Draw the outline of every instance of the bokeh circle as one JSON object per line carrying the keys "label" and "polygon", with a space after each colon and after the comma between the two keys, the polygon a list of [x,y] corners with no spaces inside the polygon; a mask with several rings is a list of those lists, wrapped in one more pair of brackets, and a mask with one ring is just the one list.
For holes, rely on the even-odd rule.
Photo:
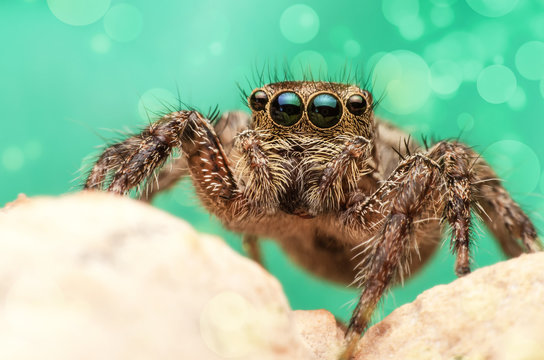
{"label": "bokeh circle", "polygon": [[127,42],[133,40],[138,37],[142,30],[143,18],[139,9],[129,4],[124,3],[113,6],[107,13],[104,18],[104,28],[107,34],[113,39],[120,42]]}
{"label": "bokeh circle", "polygon": [[384,16],[388,22],[392,24],[400,27],[406,22],[414,18],[418,15],[419,11],[419,4],[418,0],[382,0],[382,9]]}
{"label": "bokeh circle", "polygon": [[515,91],[511,98],[509,99],[507,103],[510,108],[514,110],[522,110],[526,105],[527,101],[527,97],[525,92],[522,87],[518,86]]}
{"label": "bokeh circle", "polygon": [[165,114],[170,112],[174,108],[179,107],[178,100],[174,94],[167,90],[162,88],[153,88],[146,91],[140,98],[138,104],[138,113],[143,120],[152,121]]}
{"label": "bokeh circle", "polygon": [[530,80],[537,80],[544,79],[544,42],[538,41],[530,41],[523,44],[516,53],[515,60],[516,67],[521,75]]}
{"label": "bokeh circle", "polygon": [[315,51],[311,50],[307,50],[299,53],[293,58],[290,64],[290,69],[293,76],[298,79],[309,79],[313,78],[317,79],[328,74],[328,68],[327,63],[324,57],[319,53]]}
{"label": "bokeh circle", "polygon": [[511,70],[507,67],[502,65],[491,65],[482,70],[477,80],[477,88],[481,97],[489,103],[496,104],[504,103],[510,99],[516,90],[517,86],[517,81],[515,76]]}
{"label": "bokeh circle", "polygon": [[106,53],[110,50],[111,46],[111,41],[109,37],[104,34],[98,34],[94,36],[93,36],[91,40],[91,49],[97,53]]}
{"label": "bokeh circle", "polygon": [[517,4],[519,0],[465,0],[468,4],[473,10],[482,15],[488,17],[499,17],[507,14],[513,10]]}
{"label": "bokeh circle", "polygon": [[431,92],[430,79],[430,71],[425,61],[418,55],[412,52],[404,50],[398,50],[386,54],[379,59],[373,71],[373,84],[375,96],[380,97],[383,95],[383,99],[380,105],[388,111],[395,114],[408,114],[414,112],[424,105],[428,98]]}
{"label": "bokeh circle", "polygon": [[1,161],[3,166],[6,170],[14,172],[20,170],[23,166],[25,161],[25,157],[23,151],[19,147],[15,146],[9,146],[3,151]]}
{"label": "bokeh circle", "polygon": [[455,62],[448,60],[442,60],[433,63],[430,68],[431,76],[431,85],[433,90],[440,95],[450,95],[455,93],[458,89],[463,79],[463,73],[461,68]]}
{"label": "bokeh circle", "polygon": [[530,194],[535,189],[539,182],[540,172],[540,162],[535,152],[528,145],[516,140],[501,140],[490,145],[483,153],[484,158],[489,162],[499,177],[504,180],[505,186],[508,190],[519,198]]}
{"label": "bokeh circle", "polygon": [[282,14],[280,20],[280,29],[282,34],[290,41],[294,43],[305,43],[310,41],[316,36],[319,29],[319,18],[316,12],[309,6],[302,4],[295,4],[286,9]]}
{"label": "bokeh circle", "polygon": [[106,12],[110,6],[111,0],[47,0],[48,7],[55,16],[56,17],[63,22],[70,25],[79,26],[87,25],[95,22],[101,18]]}
{"label": "bokeh circle", "polygon": [[474,125],[474,117],[470,114],[465,112],[458,115],[457,119],[457,123],[460,130],[464,132],[472,130],[472,129]]}
{"label": "bokeh circle", "polygon": [[430,13],[430,17],[431,21],[435,26],[440,27],[444,27],[448,26],[452,24],[455,18],[455,14],[452,9],[448,6],[439,6],[437,5],[432,8]]}

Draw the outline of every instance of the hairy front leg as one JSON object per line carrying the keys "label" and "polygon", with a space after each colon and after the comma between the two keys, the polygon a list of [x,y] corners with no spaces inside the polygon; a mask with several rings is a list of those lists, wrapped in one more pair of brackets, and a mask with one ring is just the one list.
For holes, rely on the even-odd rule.
{"label": "hairy front leg", "polygon": [[349,359],[353,353],[360,336],[367,327],[379,300],[395,279],[401,278],[407,269],[410,251],[416,244],[412,236],[417,222],[423,222],[441,212],[442,208],[433,202],[440,200],[440,191],[444,185],[438,164],[422,155],[416,155],[402,162],[387,181],[369,198],[352,206],[344,215],[344,223],[355,239],[358,233],[370,238],[365,244],[358,244],[363,257],[357,281],[363,289],[358,303],[350,320],[346,334],[346,346],[341,359]]}
{"label": "hairy front leg", "polygon": [[239,193],[227,160],[221,145],[210,123],[198,113],[193,111],[179,111],[165,116],[147,128],[142,133],[106,149],[93,168],[87,180],[85,188],[92,189],[103,189],[120,194],[124,194],[151,178],[156,170],[164,163],[175,147],[181,148],[186,158],[193,181],[200,199],[210,212],[227,222],[245,212],[245,201]]}
{"label": "hairy front leg", "polygon": [[524,248],[516,247],[524,251],[539,251],[540,245],[534,227],[528,218],[500,184],[490,167],[468,147],[460,143],[440,142],[423,155],[418,154],[402,162],[387,181],[372,197],[349,209],[345,215],[346,227],[354,232],[378,231],[366,244],[359,245],[367,251],[360,267],[360,278],[363,289],[360,300],[350,322],[346,336],[349,343],[343,357],[348,358],[352,353],[360,335],[366,328],[379,299],[395,277],[402,277],[403,268],[409,269],[409,249],[413,243],[416,247],[418,239],[410,240],[415,231],[416,224],[428,218],[440,218],[449,223],[452,229],[452,248],[457,256],[455,270],[458,277],[470,272],[470,249],[471,207],[492,213],[485,223],[495,220],[507,234],[499,233],[506,238],[499,239],[501,243],[514,248],[516,237],[522,241]]}
{"label": "hairy front leg", "polygon": [[[189,168],[185,156],[181,156],[174,159],[160,170],[155,181],[150,182],[143,193],[140,199],[147,202],[151,202],[154,197],[160,192],[171,188],[182,178],[189,175]],[[223,148],[224,152],[229,158],[234,146],[234,141],[237,134],[247,129],[249,125],[250,117],[247,113],[240,111],[234,111],[223,114],[219,120],[213,126],[216,134]]]}
{"label": "hairy front leg", "polygon": [[536,229],[527,215],[512,198],[494,172],[486,162],[480,157],[476,157],[473,165],[475,176],[475,190],[474,203],[476,204],[475,209],[494,236],[497,240],[504,253],[510,257],[518,256],[524,252],[537,252],[543,249],[542,244],[537,235]]}
{"label": "hairy front leg", "polygon": [[[361,136],[356,136],[342,143],[340,151],[329,159],[331,149],[324,149],[327,160],[321,167],[310,169],[323,174],[311,185],[305,199],[309,205],[311,215],[316,215],[323,212],[332,211],[338,211],[343,204],[347,202],[346,195],[354,193],[358,188],[359,184],[359,180],[364,174],[374,170],[371,158],[372,147],[370,146],[371,142],[367,139]],[[315,154],[319,157],[319,151]]]}
{"label": "hairy front leg", "polygon": [[[524,252],[531,252],[540,251],[542,247],[534,226],[527,216],[502,185],[500,180],[495,173],[482,157],[466,145],[456,142],[440,142],[430,150],[429,156],[442,164],[450,186],[450,192],[456,191],[455,196],[451,196],[447,208],[447,216],[454,230],[453,245],[458,255],[456,271],[459,276],[468,272],[468,251],[469,241],[462,236],[462,232],[467,234],[470,227],[470,220],[469,207],[473,208],[482,218],[486,226],[490,229],[505,253],[509,256],[517,256]],[[460,218],[460,214],[465,220]],[[466,252],[466,257],[462,254]]]}
{"label": "hairy front leg", "polygon": [[456,255],[455,272],[457,276],[462,276],[470,273],[471,208],[473,199],[473,192],[474,172],[472,168],[473,160],[471,155],[466,151],[467,147],[459,143],[443,141],[439,143],[429,150],[427,156],[431,159],[437,162],[440,166],[442,175],[446,184],[445,205],[443,220],[447,220],[452,229],[451,248]]}
{"label": "hairy front leg", "polygon": [[263,148],[262,134],[254,130],[246,130],[239,134],[236,139],[235,146],[240,154],[240,158],[236,165],[240,184],[240,189],[250,206],[256,211],[256,215],[271,215],[278,211],[280,199],[286,188],[289,181],[289,174],[286,168],[280,165],[282,158],[276,153]]}

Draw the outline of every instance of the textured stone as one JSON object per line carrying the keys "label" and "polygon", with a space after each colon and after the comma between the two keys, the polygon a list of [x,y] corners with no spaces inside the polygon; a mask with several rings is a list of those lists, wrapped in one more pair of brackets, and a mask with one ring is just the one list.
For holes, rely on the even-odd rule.
{"label": "textured stone", "polygon": [[418,296],[416,300],[397,309],[379,323],[369,329],[359,344],[360,353],[355,357],[360,360],[407,359],[421,360],[434,359],[482,359],[491,360],[544,359],[544,253],[537,253],[516,258],[476,270],[471,274],[446,285],[436,286]]}
{"label": "textured stone", "polygon": [[[0,212],[0,359],[20,360],[27,359],[177,359],[301,359],[316,360],[335,359],[343,344],[343,330],[328,311],[291,311],[279,283],[258,265],[238,255],[217,238],[198,234],[185,222],[140,202],[102,193],[83,193],[59,198],[27,198],[23,195]],[[356,360],[398,359],[515,360],[544,359],[544,253],[527,255],[478,270],[447,285],[437,286],[421,294],[413,303],[402,306],[367,331],[359,344]]]}
{"label": "textured stone", "polygon": [[341,352],[344,336],[344,331],[343,327],[338,325],[333,315],[329,312],[325,310],[312,310],[304,311],[298,310],[293,312],[295,322],[297,330],[301,336],[306,348],[312,355],[312,360],[322,360],[333,359]]}
{"label": "textured stone", "polygon": [[177,359],[310,359],[309,354],[296,332],[287,301],[279,283],[255,263],[238,255],[221,241],[210,236],[197,234],[188,224],[170,215],[137,201],[101,193],[83,193],[59,198],[21,198],[0,214],[0,359],[20,360],[25,359]]}

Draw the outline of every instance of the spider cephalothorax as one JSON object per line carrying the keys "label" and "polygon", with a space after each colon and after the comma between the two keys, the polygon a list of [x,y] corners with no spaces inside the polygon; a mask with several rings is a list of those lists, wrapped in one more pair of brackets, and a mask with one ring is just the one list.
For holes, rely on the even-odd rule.
{"label": "spider cephalothorax", "polygon": [[241,234],[252,258],[260,260],[257,238],[264,237],[275,239],[295,261],[313,273],[331,280],[360,285],[362,292],[347,329],[346,345],[341,358],[350,358],[360,334],[364,331],[380,298],[390,285],[410,275],[429,259],[439,244],[445,223],[452,229],[451,247],[456,256],[455,272],[460,276],[470,272],[471,212],[481,217],[508,256],[542,249],[534,227],[526,215],[512,199],[488,164],[469,147],[456,141],[443,141],[422,149],[407,140],[406,134],[383,121],[374,118],[372,97],[369,92],[355,85],[312,81],[287,81],[263,85],[247,96],[252,116],[239,112],[224,114],[214,126],[198,112],[183,110],[167,114],[138,134],[105,149],[88,176],[85,188],[125,193],[151,178],[170,156],[174,148],[180,148],[184,155],[157,173],[157,181],[150,182],[142,197],[149,199],[157,192],[168,188],[183,176],[190,174],[199,198],[207,209],[221,220],[226,227]]}
{"label": "spider cephalothorax", "polygon": [[[239,161],[235,172],[238,182],[257,213],[263,211],[270,215],[279,211],[304,217],[313,217],[327,211],[336,210],[345,205],[347,193],[356,189],[361,175],[373,171],[371,154],[375,129],[370,93],[355,86],[336,83],[291,81],[266,85],[253,91],[247,100],[253,113],[250,128],[238,136]],[[327,179],[327,174],[336,175]]]}
{"label": "spider cephalothorax", "polygon": [[374,127],[372,111],[373,101],[369,92],[352,85],[347,85],[338,83],[299,81],[290,81],[279,83],[269,84],[254,90],[249,97],[248,104],[253,113],[252,124],[253,129],[273,131],[275,134],[288,137],[295,135],[305,135],[313,138],[317,136],[323,140],[333,138],[343,134],[347,134],[372,138]]}

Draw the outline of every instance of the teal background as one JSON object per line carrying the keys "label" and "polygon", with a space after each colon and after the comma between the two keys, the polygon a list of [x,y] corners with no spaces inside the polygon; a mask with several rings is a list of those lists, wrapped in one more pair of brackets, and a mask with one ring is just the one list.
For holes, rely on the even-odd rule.
{"label": "teal background", "polygon": [[[541,173],[544,154],[544,0],[477,0],[299,1],[229,1],[11,0],[0,2],[0,203],[11,201],[21,192],[30,195],[53,195],[78,191],[81,182],[79,170],[106,140],[118,136],[116,130],[134,130],[148,123],[148,116],[165,109],[164,102],[174,102],[178,87],[183,101],[205,110],[217,104],[221,110],[244,109],[236,83],[244,86],[256,68],[265,64],[287,63],[296,75],[310,65],[315,75],[334,75],[345,66],[362,69],[373,84],[374,95],[384,100],[376,112],[418,137],[423,134],[439,138],[458,137],[477,148],[497,169],[507,187],[542,229],[544,178]],[[346,320],[358,291],[320,281],[294,266],[272,242],[264,243],[266,267],[280,279],[294,309],[326,308]],[[191,222],[198,230],[223,236],[236,250],[241,251],[240,237],[225,230],[200,207],[188,182],[184,181],[175,189],[159,197],[155,205]],[[377,319],[434,285],[454,280],[453,261],[447,242],[426,269],[385,298]],[[503,257],[483,227],[475,226],[474,268],[498,262]]]}

